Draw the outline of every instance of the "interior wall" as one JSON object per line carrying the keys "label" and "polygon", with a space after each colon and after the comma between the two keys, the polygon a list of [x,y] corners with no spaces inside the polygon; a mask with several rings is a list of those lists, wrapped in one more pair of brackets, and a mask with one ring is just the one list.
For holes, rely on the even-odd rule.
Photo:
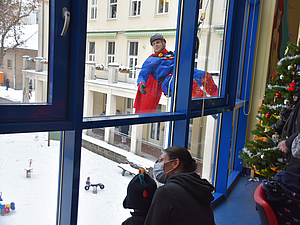
{"label": "interior wall", "polygon": [[249,105],[249,112],[244,113],[249,113],[248,118],[247,132],[246,139],[251,140],[253,139],[253,135],[251,134],[251,130],[255,129],[255,125],[257,121],[256,117],[258,108],[261,104],[264,97],[265,90],[267,78],[269,57],[271,39],[272,35],[272,27],[275,7],[276,5],[276,1],[267,1],[261,1],[260,19],[259,24],[256,53],[253,72],[254,71],[252,82],[252,87],[250,100]]}
{"label": "interior wall", "polygon": [[258,108],[261,104],[264,97],[265,90],[268,79],[270,73],[273,73],[273,69],[281,58],[284,57],[284,53],[288,41],[295,43],[297,43],[300,19],[299,15],[300,5],[300,0],[285,0],[269,1],[265,0],[261,1],[262,5],[259,34],[258,34],[256,54],[254,66],[254,70],[250,103],[250,111],[248,119],[247,135],[245,139],[252,140],[253,136],[250,132],[254,129],[257,122],[256,117]]}

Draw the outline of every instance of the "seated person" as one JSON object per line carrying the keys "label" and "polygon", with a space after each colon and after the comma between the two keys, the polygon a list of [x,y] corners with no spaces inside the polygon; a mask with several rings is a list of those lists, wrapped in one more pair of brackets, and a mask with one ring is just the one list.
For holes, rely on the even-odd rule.
{"label": "seated person", "polygon": [[134,177],[130,182],[127,188],[127,195],[123,202],[123,207],[135,210],[130,214],[133,215],[123,222],[122,225],[143,225],[149,209],[152,201],[153,196],[157,188],[156,182],[147,174],[146,174],[144,169],[139,171],[139,174]]}
{"label": "seated person", "polygon": [[[289,171],[280,171],[276,175],[268,181],[263,181],[263,188],[265,192],[270,205],[272,207],[277,219],[279,225],[283,224],[287,224],[292,225],[300,224],[300,174]],[[292,156],[299,159],[300,157],[300,134],[298,134],[292,143],[291,152]]]}

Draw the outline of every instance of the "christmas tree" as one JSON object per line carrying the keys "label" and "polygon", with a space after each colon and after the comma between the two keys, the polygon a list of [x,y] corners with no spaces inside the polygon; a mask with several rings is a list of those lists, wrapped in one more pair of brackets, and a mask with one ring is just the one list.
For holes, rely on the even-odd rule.
{"label": "christmas tree", "polygon": [[253,141],[246,140],[246,142],[242,152],[240,152],[240,157],[259,174],[269,179],[274,176],[277,172],[283,169],[284,165],[284,153],[277,147],[279,142],[285,139],[284,135],[282,133],[282,129],[297,98],[299,93],[300,71],[300,47],[292,43],[288,43],[288,44],[284,57],[278,62],[274,72],[271,76],[267,85],[263,103],[260,107],[256,117],[259,122],[251,132],[255,137]]}

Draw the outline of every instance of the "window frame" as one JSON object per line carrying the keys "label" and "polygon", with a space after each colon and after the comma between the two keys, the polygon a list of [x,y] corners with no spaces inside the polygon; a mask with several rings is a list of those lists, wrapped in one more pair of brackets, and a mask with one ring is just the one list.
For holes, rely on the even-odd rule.
{"label": "window frame", "polygon": [[[88,54],[88,61],[95,62],[95,56],[96,54],[95,55],[96,51],[95,53],[96,49],[96,42],[94,41],[89,41]],[[91,48],[91,44],[94,44],[93,49]]]}
{"label": "window frame", "polygon": [[7,59],[7,67],[8,69],[12,69],[12,60],[11,59]]}
{"label": "window frame", "polygon": [[[176,32],[176,46],[175,57],[176,61],[175,74],[175,91],[172,100],[171,112],[151,114],[112,116],[97,118],[83,118],[83,104],[85,60],[86,44],[78,45],[78,43],[86,43],[87,1],[73,0],[71,6],[69,0],[52,0],[56,3],[51,5],[50,19],[49,80],[49,103],[33,105],[0,105],[0,110],[3,116],[0,121],[0,133],[32,132],[49,131],[62,131],[58,204],[57,224],[76,224],[78,215],[81,147],[82,130],[95,128],[171,121],[171,132],[169,138],[169,145],[187,146],[188,131],[190,118],[202,116],[202,99],[191,100],[192,75],[193,71],[195,42],[198,14],[199,0],[193,0],[185,1],[179,0],[178,11],[178,28]],[[223,77],[220,97],[213,98],[205,102],[204,115],[222,113],[223,126],[227,124],[231,127],[232,117],[231,113],[236,104],[236,91],[232,86],[236,87],[239,64],[241,36],[236,30],[241,30],[242,24],[241,19],[244,15],[245,1],[231,0],[228,7],[227,27],[225,32],[224,45],[224,59],[222,69]],[[220,171],[228,168],[228,160],[223,160],[228,157],[228,152],[223,149],[218,154],[218,169],[216,173],[217,179],[215,198],[226,196],[227,184],[227,173],[225,182]],[[72,13],[72,22],[65,37],[60,36],[61,29],[64,22],[61,15],[62,7],[68,7]],[[226,130],[222,128],[219,145],[223,147],[223,140],[226,140]],[[245,105],[246,100],[238,105]],[[193,57],[183,57],[191,54]],[[36,109],[38,113],[33,114]]]}
{"label": "window frame", "polygon": [[[138,50],[139,42],[137,41],[128,41],[128,67],[130,68],[129,77],[131,79],[135,79],[136,77],[136,71],[135,66],[137,65],[138,55]],[[131,53],[131,44],[134,44],[133,49],[134,53],[136,53],[136,55],[129,54]],[[132,58],[133,62],[133,67],[130,67],[130,62]]]}
{"label": "window frame", "polygon": [[[115,45],[115,41],[107,41],[107,65],[110,63],[115,61],[115,48],[116,50]],[[113,43],[113,54],[109,54],[110,50],[109,43]],[[112,59],[114,60],[111,60]]]}
{"label": "window frame", "polygon": [[[96,20],[97,18],[97,0],[91,0],[90,7],[90,20]],[[94,15],[94,17],[91,16]]]}
{"label": "window frame", "polygon": [[[108,18],[111,19],[116,19],[117,17],[117,0],[109,0],[109,7]],[[116,14],[115,17],[113,11],[115,7],[116,11]]]}
{"label": "window frame", "polygon": [[[157,3],[156,13],[159,15],[163,14],[167,14],[169,13],[169,4],[170,4],[169,0],[161,0],[157,0],[156,4]],[[160,11],[160,5],[161,1],[163,1],[163,8],[161,13]],[[166,5],[168,5],[167,9],[168,11],[166,11]]]}
{"label": "window frame", "polygon": [[[135,17],[140,16],[141,4],[141,0],[131,0],[130,15],[131,17]],[[140,7],[140,10],[139,11],[137,10],[138,11],[134,16],[134,1],[136,4],[137,9],[139,7]]]}
{"label": "window frame", "polygon": [[[70,70],[64,65],[68,65],[69,61],[69,41],[70,27],[65,36],[63,38],[61,35],[62,26],[64,23],[61,13],[63,7],[69,7],[69,0],[62,0],[53,4],[50,0],[49,15],[50,15],[49,22],[49,45],[54,47],[49,48],[48,63],[48,81],[47,102],[38,104],[0,104],[0,110],[2,115],[0,119],[0,133],[11,133],[16,131],[21,132],[28,132],[37,130],[42,131],[52,131],[57,129],[58,123],[64,124],[65,129],[71,129],[73,125],[67,112],[68,103],[67,102],[67,94],[65,90],[67,86],[68,77],[66,75]],[[54,76],[54,74],[66,74],[63,76]],[[10,124],[17,124],[17,126],[13,126]],[[38,114],[32,112],[39,112]]]}

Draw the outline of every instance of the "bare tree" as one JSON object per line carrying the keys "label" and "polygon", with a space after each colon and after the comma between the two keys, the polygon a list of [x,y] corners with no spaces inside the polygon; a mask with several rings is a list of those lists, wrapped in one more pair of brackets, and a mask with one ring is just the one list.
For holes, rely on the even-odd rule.
{"label": "bare tree", "polygon": [[40,1],[42,0],[0,0],[0,62],[1,62],[7,50],[16,48],[17,46],[21,45],[26,41],[22,36],[21,26],[22,19],[28,16],[37,8]]}

